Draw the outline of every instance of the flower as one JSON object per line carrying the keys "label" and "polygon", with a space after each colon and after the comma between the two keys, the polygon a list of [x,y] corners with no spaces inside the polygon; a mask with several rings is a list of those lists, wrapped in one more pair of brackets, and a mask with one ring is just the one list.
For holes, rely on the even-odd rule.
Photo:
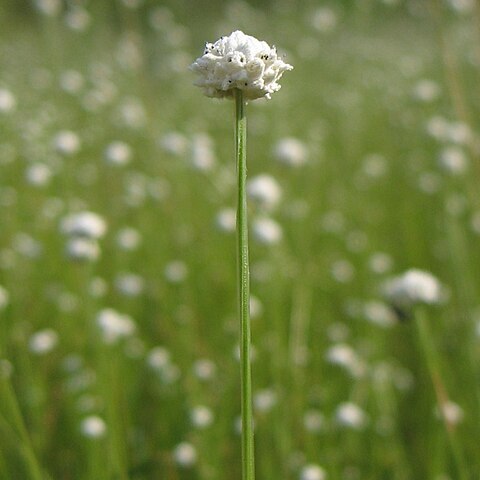
{"label": "flower", "polygon": [[395,307],[401,308],[410,307],[416,304],[433,304],[440,303],[443,298],[442,286],[436,277],[427,272],[416,269],[412,269],[399,276],[395,277],[387,282],[384,287],[384,291],[386,296]]}
{"label": "flower", "polygon": [[203,89],[205,96],[218,98],[233,97],[234,89],[242,90],[246,99],[271,98],[271,94],[277,91],[282,87],[277,83],[284,72],[294,68],[278,57],[275,47],[271,47],[265,42],[259,40],[240,31],[235,31],[228,36],[224,36],[215,42],[206,44],[203,56],[199,57],[189,68],[199,76],[195,84]]}

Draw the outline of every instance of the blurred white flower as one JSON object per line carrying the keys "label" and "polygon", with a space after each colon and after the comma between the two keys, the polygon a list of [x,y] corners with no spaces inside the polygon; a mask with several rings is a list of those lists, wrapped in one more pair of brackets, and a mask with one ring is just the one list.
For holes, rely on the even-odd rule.
{"label": "blurred white flower", "polygon": [[230,233],[235,231],[236,223],[236,214],[235,209],[231,208],[224,208],[217,213],[216,218],[216,225],[221,231]]}
{"label": "blurred white flower", "polygon": [[130,146],[124,142],[120,141],[115,141],[108,145],[105,151],[105,160],[110,164],[118,166],[122,166],[126,165],[130,162],[132,155],[132,150]]}
{"label": "blurred white flower", "polygon": [[464,173],[467,169],[468,165],[468,161],[465,153],[460,147],[456,146],[449,146],[444,149],[440,154],[439,160],[440,164],[444,169],[450,173],[458,175]]}
{"label": "blurred white flower", "polygon": [[329,363],[343,367],[346,370],[354,377],[360,377],[364,375],[366,370],[364,362],[355,351],[353,348],[346,344],[340,343],[332,346],[326,351],[326,359]]}
{"label": "blurred white flower", "polygon": [[9,299],[10,297],[9,293],[4,287],[0,285],[0,311],[7,307],[9,303]]}
{"label": "blurred white flower", "polygon": [[247,183],[247,191],[249,198],[261,208],[268,210],[272,210],[279,202],[282,195],[282,191],[277,181],[272,176],[265,174],[260,174],[250,179]]}
{"label": "blurred white flower", "polygon": [[103,437],[105,435],[107,428],[105,423],[103,419],[96,415],[92,415],[83,419],[81,423],[81,431],[84,436],[92,439],[99,438]]}
{"label": "blurred white flower", "polygon": [[99,239],[105,235],[107,228],[105,220],[95,212],[83,211],[81,212],[70,214],[62,219],[61,228],[62,233],[71,236],[87,237],[93,239]]}
{"label": "blurred white flower", "polygon": [[142,239],[141,235],[139,231],[131,227],[125,227],[118,231],[116,238],[116,242],[118,246],[122,249],[127,251],[131,251],[137,249],[140,244]]}
{"label": "blurred white flower", "polygon": [[100,311],[97,315],[96,321],[98,326],[102,332],[104,341],[108,344],[113,344],[122,338],[124,338],[132,335],[136,329],[133,319],[129,316],[118,312],[111,308],[107,308]]}
{"label": "blurred white flower", "polygon": [[208,359],[199,359],[194,362],[193,369],[195,376],[200,380],[205,381],[210,380],[215,377],[216,371],[216,364],[212,361]]}
{"label": "blurred white flower", "polygon": [[291,137],[285,137],[277,142],[273,150],[273,155],[279,162],[291,167],[300,167],[306,163],[308,155],[308,151],[306,145],[299,139]]}
{"label": "blurred white flower", "polygon": [[170,261],[166,266],[164,270],[164,275],[167,281],[175,284],[183,282],[187,278],[188,274],[188,268],[185,262],[179,260]]}
{"label": "blurred white flower", "polygon": [[317,410],[311,409],[305,412],[303,419],[303,424],[305,429],[309,432],[313,433],[317,433],[323,430],[325,426],[326,422],[324,415]]}
{"label": "blurred white flower", "polygon": [[161,148],[168,153],[174,155],[178,156],[182,155],[186,152],[187,148],[188,142],[185,136],[178,132],[173,131],[165,134],[161,139],[159,143]]}
{"label": "blurred white flower", "polygon": [[45,329],[35,333],[30,337],[29,342],[29,347],[32,352],[38,355],[42,355],[47,353],[54,349],[58,342],[58,335],[56,331],[52,329]]}
{"label": "blurred white flower", "polygon": [[302,468],[300,473],[299,480],[326,480],[327,476],[323,468],[317,465],[313,464],[308,464]]}
{"label": "blurred white flower", "polygon": [[66,255],[73,260],[86,261],[96,261],[100,256],[101,251],[97,240],[92,238],[79,236],[74,236],[67,241],[66,250]]}
{"label": "blurred white flower", "polygon": [[58,132],[54,139],[54,146],[57,151],[62,154],[67,155],[72,155],[78,152],[81,146],[81,142],[79,136],[73,131],[66,130]]}
{"label": "blurred white flower", "polygon": [[213,423],[214,419],[214,415],[211,409],[203,405],[199,405],[194,407],[190,412],[190,419],[193,426],[199,429],[204,429],[208,427]]}
{"label": "blurred white flower", "polygon": [[176,463],[180,466],[185,468],[192,467],[196,463],[197,459],[197,452],[194,446],[187,442],[182,442],[174,448],[173,457]]}
{"label": "blurred white flower", "polygon": [[203,56],[198,58],[189,68],[199,76],[195,84],[203,89],[205,96],[221,98],[233,96],[234,88],[242,90],[246,99],[270,98],[272,94],[280,89],[279,81],[284,72],[293,68],[278,57],[275,47],[271,48],[266,42],[259,40],[240,31],[235,31],[228,36],[224,36],[215,42],[206,44]]}
{"label": "blurred white flower", "polygon": [[256,412],[264,413],[268,413],[277,403],[277,396],[276,392],[272,389],[267,388],[262,390],[257,391],[254,395],[253,400],[254,407]]}
{"label": "blurred white flower", "polygon": [[354,429],[360,430],[366,425],[367,421],[367,417],[365,413],[359,406],[354,403],[350,402],[345,402],[340,404],[337,408],[335,412],[335,417],[337,421],[340,425]]}
{"label": "blurred white flower", "polygon": [[283,232],[281,227],[276,221],[272,219],[267,217],[258,218],[253,221],[252,226],[253,234],[256,240],[261,243],[267,245],[273,245],[278,243],[282,240],[283,236]]}
{"label": "blurred white flower", "polygon": [[314,28],[318,31],[324,33],[330,33],[336,28],[338,21],[337,15],[331,8],[327,7],[322,7],[313,12],[311,19],[311,23]]}
{"label": "blurred white flower", "polygon": [[27,168],[26,172],[26,176],[27,182],[33,185],[40,187],[48,185],[49,182],[52,176],[52,172],[49,166],[43,163],[38,162],[32,164]]}
{"label": "blurred white flower", "polygon": [[445,401],[441,406],[441,413],[437,412],[438,415],[443,417],[448,424],[452,425],[456,425],[462,422],[464,415],[463,409],[456,403],[452,401]]}
{"label": "blurred white flower", "polygon": [[191,146],[191,161],[194,168],[201,171],[209,171],[214,167],[216,159],[213,147],[213,141],[211,137],[204,133],[193,135]]}
{"label": "blurred white flower", "polygon": [[398,307],[409,307],[417,303],[433,304],[441,302],[443,298],[442,291],[442,287],[438,279],[431,274],[427,272],[415,269],[411,269],[401,275],[387,281],[384,285],[384,292],[388,300]]}
{"label": "blurred white flower", "polygon": [[16,99],[14,95],[13,95],[11,91],[3,88],[1,88],[0,91],[0,113],[6,113],[10,112],[14,110],[16,106]]}

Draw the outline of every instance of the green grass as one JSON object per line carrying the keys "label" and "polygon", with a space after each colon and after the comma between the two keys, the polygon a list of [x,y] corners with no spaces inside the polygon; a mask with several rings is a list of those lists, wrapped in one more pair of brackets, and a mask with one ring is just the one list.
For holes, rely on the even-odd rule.
{"label": "green grass", "polygon": [[[278,46],[295,68],[282,79],[282,89],[270,102],[248,104],[248,177],[269,173],[283,189],[281,204],[269,215],[282,227],[283,239],[276,245],[261,245],[251,233],[251,291],[262,306],[251,327],[255,358],[252,369],[253,391],[274,400],[270,408],[255,410],[256,473],[259,480],[299,479],[306,464],[319,464],[331,480],[411,480],[478,479],[480,472],[478,441],[480,433],[478,312],[480,211],[478,138],[480,101],[476,13],[460,14],[442,2],[437,19],[428,8],[370,2],[331,2],[338,24],[331,32],[320,32],[311,25],[318,7],[314,2],[266,4],[257,10],[244,3],[210,5],[206,11],[179,1],[153,15],[155,3],[146,1],[138,10],[126,8],[120,1],[89,4],[90,24],[83,32],[65,26],[64,13],[51,18],[17,2],[4,3],[0,23],[0,88],[13,93],[17,108],[0,112],[0,283],[10,298],[0,317],[0,479],[128,479],[217,480],[241,478],[241,443],[236,426],[240,413],[240,375],[236,288],[235,236],[216,227],[217,212],[235,206],[234,104],[203,97],[186,68],[202,51],[203,43],[238,28]],[[372,322],[367,305],[383,301],[380,291],[383,280],[414,266],[434,273],[449,290],[448,302],[425,310],[435,357],[450,400],[459,405],[464,415],[453,432],[465,470],[461,476],[442,420],[436,412],[436,396],[414,321],[396,322],[383,328]],[[62,217],[79,210],[90,210],[104,217],[109,231],[99,242],[102,254],[95,263],[74,262],[65,255],[67,238],[60,231]],[[136,332],[112,344],[105,343],[95,320],[98,311],[109,307],[134,319]],[[308,163],[293,169],[278,162],[271,151],[283,137],[298,137],[308,149]],[[205,172],[192,167],[191,145],[197,133],[206,133],[213,143],[215,165]],[[328,350],[335,344],[349,344],[359,359],[357,375],[326,360]],[[366,414],[365,425],[357,429],[341,426],[334,415],[343,402],[355,402]],[[105,150],[114,141],[123,141],[132,149],[131,162],[122,167],[105,162]],[[58,344],[44,355],[31,351],[32,334],[50,328],[58,334]],[[65,156],[53,146],[57,133],[68,129],[76,133],[82,143],[77,153]],[[452,145],[467,159],[467,171],[452,175],[438,160]],[[82,421],[92,414],[104,419],[107,433],[99,439],[82,435]],[[44,186],[27,181],[26,171],[36,162],[49,166],[52,176]],[[183,441],[193,445],[198,456],[191,466],[179,465],[173,452]],[[128,295],[118,287],[119,275],[138,274],[143,286],[138,294]],[[142,239],[136,249],[120,249],[117,234],[127,227],[135,229]],[[214,421],[203,429],[191,423],[192,410],[205,405],[213,412]],[[429,102],[414,96],[422,80],[432,80],[439,91]],[[164,147],[165,137],[175,131],[187,144],[175,154]],[[69,93],[63,86],[71,69],[81,74],[78,90]],[[471,136],[462,135],[462,112],[451,91],[466,105]],[[151,368],[151,350],[161,345],[170,357]],[[215,371],[206,379],[198,375],[198,361],[208,359]],[[438,32],[445,38],[455,62],[446,65]],[[305,415],[323,420],[316,431],[304,427]],[[262,214],[258,206],[249,202],[250,221]],[[178,283],[168,278],[168,268],[180,273]]]}

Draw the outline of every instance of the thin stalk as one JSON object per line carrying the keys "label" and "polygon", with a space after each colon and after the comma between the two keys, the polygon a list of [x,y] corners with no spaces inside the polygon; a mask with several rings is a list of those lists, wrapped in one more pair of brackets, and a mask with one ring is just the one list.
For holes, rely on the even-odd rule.
{"label": "thin stalk", "polygon": [[238,179],[237,222],[237,251],[240,333],[241,389],[242,445],[242,480],[254,480],[255,476],[254,457],[254,440],[252,398],[251,365],[250,352],[251,334],[249,304],[250,299],[249,274],[248,235],[246,184],[247,169],[246,162],[246,137],[247,129],[245,109],[246,104],[241,90],[235,89],[235,134],[236,160]]}
{"label": "thin stalk", "polygon": [[425,310],[420,307],[416,309],[415,317],[420,345],[425,355],[428,371],[432,382],[439,411],[445,427],[450,445],[458,472],[458,478],[462,480],[468,480],[468,475],[461,447],[456,434],[455,429],[456,425],[452,423],[445,413],[445,406],[450,402],[447,390],[440,373],[441,369],[439,359],[434,345]]}

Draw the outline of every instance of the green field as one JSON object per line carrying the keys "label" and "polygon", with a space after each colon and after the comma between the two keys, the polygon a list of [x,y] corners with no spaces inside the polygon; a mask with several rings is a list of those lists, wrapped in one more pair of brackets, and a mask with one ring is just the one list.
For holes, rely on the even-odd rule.
{"label": "green field", "polygon": [[[240,480],[240,377],[235,244],[234,102],[203,97],[188,67],[210,42],[237,29],[275,45],[295,70],[284,74],[281,90],[270,100],[251,101],[247,107],[251,287],[256,471],[258,480],[476,480],[480,478],[480,20],[480,5],[474,0],[245,1],[129,0],[1,0],[0,15],[0,480]],[[442,283],[442,302],[397,313],[384,296],[384,282],[412,268],[430,272]],[[79,228],[77,213],[93,212]]]}

